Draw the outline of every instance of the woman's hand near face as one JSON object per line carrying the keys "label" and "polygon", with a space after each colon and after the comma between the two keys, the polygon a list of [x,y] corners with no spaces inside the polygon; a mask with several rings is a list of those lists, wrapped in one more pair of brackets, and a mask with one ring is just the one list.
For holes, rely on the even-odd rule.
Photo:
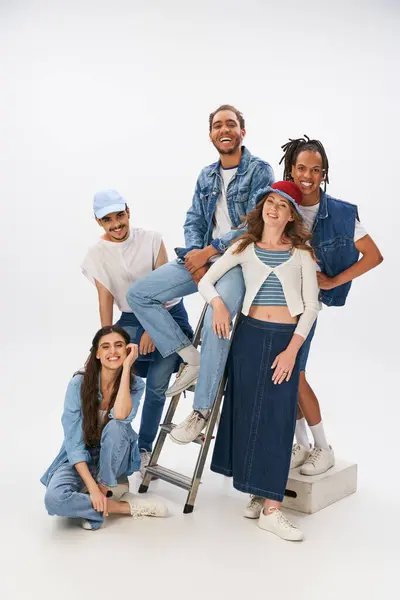
{"label": "woman's hand near face", "polygon": [[125,368],[130,369],[135,361],[137,360],[138,356],[139,349],[137,344],[130,344],[126,345],[127,355],[123,363],[123,368]]}
{"label": "woman's hand near face", "polygon": [[230,323],[231,321],[230,314],[224,303],[220,297],[216,297],[211,301],[211,305],[213,309],[213,332],[217,335],[219,339],[228,339],[230,331]]}

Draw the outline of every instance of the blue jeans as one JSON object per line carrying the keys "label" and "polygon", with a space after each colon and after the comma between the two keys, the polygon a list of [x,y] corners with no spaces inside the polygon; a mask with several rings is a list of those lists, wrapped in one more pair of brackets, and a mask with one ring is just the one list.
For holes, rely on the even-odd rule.
{"label": "blue jeans", "polygon": [[[190,345],[190,341],[165,308],[163,303],[176,297],[186,296],[197,292],[197,287],[185,266],[175,260],[157,269],[144,278],[134,283],[128,291],[127,300],[132,310],[152,339],[162,356],[166,357]],[[201,358],[200,371],[195,394],[194,409],[201,410],[211,408],[214,402],[220,380],[223,374],[229,350],[229,340],[220,339],[212,332],[212,323],[213,319],[212,308],[208,307],[202,332]],[[216,288],[230,313],[232,318],[236,315],[242,303],[245,289],[241,267],[237,266],[226,273],[217,283]]]}
{"label": "blue jeans", "polygon": [[[140,459],[136,439],[136,435],[132,428],[130,423],[124,423],[113,419],[107,423],[102,432],[100,446],[93,448],[88,448],[92,459],[88,465],[91,475],[99,482],[109,487],[116,487],[118,478],[130,475],[140,467]],[[45,504],[48,514],[69,517],[87,519],[92,525],[92,529],[98,529],[104,521],[102,514],[93,509],[89,495],[82,492],[84,484],[75,467],[65,463],[58,467],[52,476],[47,487],[45,497]]]}
{"label": "blue jeans", "polygon": [[[141,420],[138,445],[140,450],[152,451],[152,445],[156,436],[161,419],[162,413],[166,398],[165,393],[168,387],[172,373],[173,373],[178,362],[179,358],[175,353],[165,358],[162,357],[160,353],[157,351],[153,353],[152,360],[148,362],[146,376],[146,388]],[[136,339],[136,328],[125,324],[127,321],[127,314],[123,313],[122,318],[118,322],[127,332],[130,335],[131,341]]]}
{"label": "blue jeans", "polygon": [[287,348],[297,326],[289,324],[270,323],[241,315],[233,341],[229,361],[227,390],[225,396],[220,424],[218,430],[210,470],[228,476],[233,476],[233,486],[240,491],[282,502],[289,472],[297,408],[299,373],[299,359],[295,364],[290,380],[276,385],[272,380],[273,371],[271,367],[277,355]]}
{"label": "blue jeans", "polygon": [[308,359],[311,343],[314,336],[315,331],[317,323],[317,319],[313,325],[306,339],[302,345],[299,354],[298,359],[300,367],[300,372],[306,371],[306,367]]}

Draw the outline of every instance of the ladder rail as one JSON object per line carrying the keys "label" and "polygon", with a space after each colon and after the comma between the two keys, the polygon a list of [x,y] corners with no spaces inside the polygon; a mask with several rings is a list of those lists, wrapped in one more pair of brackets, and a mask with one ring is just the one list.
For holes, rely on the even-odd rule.
{"label": "ladder rail", "polygon": [[[214,403],[211,410],[204,433],[193,442],[201,445],[198,455],[192,478],[158,465],[159,458],[168,434],[174,426],[172,420],[176,411],[182,392],[172,397],[163,422],[160,426],[160,430],[149,462],[146,468],[144,477],[138,491],[142,493],[146,492],[151,481],[155,477],[189,491],[183,511],[185,514],[192,513],[197,495],[218,416],[227,381],[227,368],[226,366],[223,375],[220,381]],[[193,346],[197,348],[201,343],[201,334],[208,305],[207,302],[203,308],[193,336]],[[235,317],[229,344],[229,352],[238,321],[239,310]],[[194,389],[192,385],[190,392]]]}

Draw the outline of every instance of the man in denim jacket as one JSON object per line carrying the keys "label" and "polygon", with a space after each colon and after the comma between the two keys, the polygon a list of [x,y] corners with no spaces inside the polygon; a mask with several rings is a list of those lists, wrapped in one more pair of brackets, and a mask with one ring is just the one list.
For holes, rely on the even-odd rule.
{"label": "man in denim jacket", "polygon": [[[252,155],[242,144],[246,132],[243,116],[234,106],[222,105],[209,116],[210,139],[221,157],[218,162],[204,168],[198,178],[192,203],[187,215],[184,227],[186,248],[176,248],[177,259],[159,268],[144,279],[133,284],[128,292],[127,301],[135,314],[164,358],[177,351],[186,364],[167,394],[172,396],[186,389],[197,381],[193,410],[189,416],[170,433],[171,439],[180,444],[188,443],[195,439],[204,427],[215,398],[219,383],[223,374],[229,349],[229,341],[214,334],[212,328],[213,316],[211,307],[207,311],[202,334],[201,361],[199,353],[165,309],[163,303],[177,296],[185,296],[197,292],[197,284],[210,266],[244,230],[234,230],[242,224],[242,218],[255,208],[255,202],[259,190],[273,184],[273,171],[268,163]],[[232,319],[240,308],[244,294],[244,284],[241,268],[237,266],[222,277],[216,287],[229,312]]]}

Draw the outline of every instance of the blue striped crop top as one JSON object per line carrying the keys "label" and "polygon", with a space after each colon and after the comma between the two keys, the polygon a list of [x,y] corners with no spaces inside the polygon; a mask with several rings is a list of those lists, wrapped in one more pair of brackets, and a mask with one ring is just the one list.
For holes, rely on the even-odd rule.
{"label": "blue striped crop top", "polygon": [[[258,306],[287,306],[287,304],[281,283],[273,271],[264,281],[259,290],[252,304]],[[262,262],[270,267],[274,268],[287,261],[291,258],[292,254],[291,250],[284,251],[266,250],[261,249],[255,246],[255,251],[257,256]]]}

